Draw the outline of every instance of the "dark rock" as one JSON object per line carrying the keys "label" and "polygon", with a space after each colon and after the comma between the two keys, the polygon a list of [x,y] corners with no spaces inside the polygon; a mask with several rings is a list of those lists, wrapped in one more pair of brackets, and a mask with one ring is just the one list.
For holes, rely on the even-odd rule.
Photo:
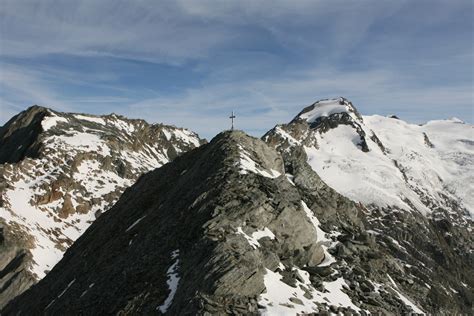
{"label": "dark rock", "polygon": [[304,305],[302,301],[300,299],[293,297],[292,296],[289,300],[294,303],[300,305]]}
{"label": "dark rock", "polygon": [[335,271],[329,266],[325,266],[323,267],[306,267],[303,269],[307,271],[312,275],[318,275],[322,277],[325,277],[330,275]]}
{"label": "dark rock", "polygon": [[371,283],[367,281],[363,281],[360,285],[361,290],[364,292],[373,292],[375,288],[374,287]]}

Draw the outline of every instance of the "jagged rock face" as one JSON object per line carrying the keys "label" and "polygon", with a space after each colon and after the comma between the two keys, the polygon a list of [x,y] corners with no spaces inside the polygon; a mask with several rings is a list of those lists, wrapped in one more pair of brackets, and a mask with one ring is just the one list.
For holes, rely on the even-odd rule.
{"label": "jagged rock face", "polygon": [[[6,307],[2,313],[44,314],[155,314],[239,314],[316,312],[325,310],[360,311],[366,307],[353,301],[346,293],[348,286],[342,274],[332,272],[328,266],[337,259],[326,250],[337,242],[337,231],[323,232],[314,212],[334,214],[334,229],[338,229],[341,218],[350,223],[352,231],[361,231],[363,227],[357,206],[324,184],[305,162],[297,159],[284,160],[279,153],[259,140],[236,131],[221,133],[210,143],[179,157],[172,162],[141,177],[134,186],[128,188],[112,209],[96,220],[66,253],[64,257],[44,279]],[[293,177],[284,174],[285,164],[293,169]]]}
{"label": "jagged rock face", "polygon": [[0,129],[0,224],[1,231],[0,254],[0,307],[44,276],[61,258],[64,252],[99,215],[115,203],[126,187],[132,185],[139,176],[170,161],[180,154],[204,143],[197,135],[186,130],[164,125],[151,125],[142,120],[130,120],[116,115],[98,116],[56,112],[45,108],[34,106],[14,117]]}
{"label": "jagged rock face", "polygon": [[[469,313],[473,307],[474,267],[472,227],[474,174],[472,168],[474,153],[472,138],[473,127],[458,120],[434,121],[420,126],[409,124],[399,119],[376,116],[360,116],[351,103],[343,98],[318,102],[304,110],[287,125],[278,125],[262,137],[266,142],[280,151],[284,157],[293,157],[296,151],[328,185],[343,195],[357,202],[364,212],[362,218],[365,228],[363,240],[370,240],[368,257],[361,256],[360,240],[353,236],[346,238],[328,251],[336,251],[353,271],[359,271],[359,276],[349,294],[362,290],[366,295],[357,298],[383,311],[385,304],[371,294],[377,293],[383,298],[385,294],[379,290],[381,284],[407,297],[408,302],[416,304],[419,309],[431,313]],[[324,211],[319,216],[323,229],[332,223],[331,215]],[[337,270],[345,268],[336,263],[330,267]],[[371,253],[377,247],[380,252]]]}

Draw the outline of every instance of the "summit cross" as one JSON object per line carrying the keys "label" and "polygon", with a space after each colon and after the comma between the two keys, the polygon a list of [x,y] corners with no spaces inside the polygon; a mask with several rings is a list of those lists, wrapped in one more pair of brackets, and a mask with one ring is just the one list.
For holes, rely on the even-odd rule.
{"label": "summit cross", "polygon": [[229,117],[231,120],[231,130],[234,130],[234,119],[237,117],[234,115],[234,111],[232,111],[232,113],[230,117]]}

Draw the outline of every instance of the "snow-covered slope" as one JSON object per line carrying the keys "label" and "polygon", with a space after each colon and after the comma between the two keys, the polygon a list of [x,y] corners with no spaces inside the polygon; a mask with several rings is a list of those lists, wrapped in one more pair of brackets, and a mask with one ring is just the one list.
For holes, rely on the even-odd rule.
{"label": "snow-covered slope", "polygon": [[[133,184],[140,175],[167,163],[181,153],[196,147],[203,143],[196,134],[173,126],[151,125],[142,120],[130,120],[116,115],[96,116],[56,112],[45,108],[32,107],[11,120],[0,131],[0,149],[3,159],[0,168],[0,223],[7,248],[3,250],[0,270],[4,268],[21,255],[32,259],[24,263],[31,282],[41,279],[60,260],[64,252],[102,212],[111,207],[126,188]],[[10,269],[4,278],[4,285],[22,281],[15,276],[19,269]],[[28,286],[19,286],[18,290],[2,295],[0,303],[3,303]]]}
{"label": "snow-covered slope", "polygon": [[439,207],[450,208],[452,203],[459,203],[459,209],[465,209],[474,215],[474,149],[473,126],[455,119],[442,121],[433,121],[420,126],[408,123],[398,119],[379,116],[360,116],[349,101],[341,98],[318,102],[304,110],[288,125],[277,126],[264,137],[268,140],[273,141],[278,146],[303,146],[307,154],[309,163],[322,179],[341,194],[367,205],[388,206],[406,210],[414,210],[428,214]]}
{"label": "snow-covered slope", "polygon": [[[326,249],[337,258],[330,265],[331,269],[343,273],[348,268],[361,274],[358,281],[365,293],[356,299],[377,306],[382,306],[378,299],[372,299],[388,290],[413,311],[423,311],[435,314],[455,314],[457,308],[466,311],[473,307],[474,261],[472,254],[474,203],[474,151],[473,126],[456,119],[432,121],[422,125],[410,124],[395,117],[361,116],[350,101],[343,98],[319,101],[306,108],[288,124],[278,125],[262,137],[266,142],[279,150],[285,160],[294,159],[305,160],[324,182],[341,194],[356,202],[361,210],[353,215],[362,218],[361,232],[365,237],[345,237]],[[323,230],[330,231],[344,220],[327,210],[316,214]],[[292,180],[297,171],[290,165],[285,165],[287,176]],[[368,253],[364,255],[361,240],[368,241]],[[370,252],[377,248],[382,250],[382,257]],[[345,225],[338,232],[344,234],[350,227]],[[350,289],[357,287],[351,282]]]}

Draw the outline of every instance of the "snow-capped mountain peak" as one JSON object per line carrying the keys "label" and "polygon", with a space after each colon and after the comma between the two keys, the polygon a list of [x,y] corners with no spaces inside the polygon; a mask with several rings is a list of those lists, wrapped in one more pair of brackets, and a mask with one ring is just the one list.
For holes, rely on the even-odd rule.
{"label": "snow-capped mountain peak", "polygon": [[288,149],[295,146],[303,147],[308,157],[308,161],[315,171],[332,187],[342,194],[354,200],[368,205],[393,206],[403,210],[417,211],[427,214],[439,209],[449,209],[452,203],[457,203],[459,212],[474,212],[474,202],[471,197],[474,196],[474,178],[472,167],[474,151],[472,139],[473,126],[452,120],[434,121],[421,125],[410,124],[400,119],[387,118],[378,115],[361,116],[349,100],[341,98],[337,99],[319,101],[306,108],[288,124],[277,126],[265,135],[264,139],[279,148]]}
{"label": "snow-capped mountain peak", "polygon": [[5,291],[0,294],[0,306],[33,283],[42,278],[61,258],[64,252],[86,229],[97,217],[112,206],[126,188],[133,184],[140,175],[168,163],[179,155],[204,143],[196,134],[185,129],[159,124],[151,125],[143,120],[129,119],[114,114],[101,116],[59,112],[34,105],[13,118],[0,129],[0,164],[0,225],[3,229],[1,233],[8,246],[1,250],[0,266],[5,266],[14,259],[22,263],[4,276],[5,281],[10,278],[11,291]]}
{"label": "snow-capped mountain peak", "polygon": [[[350,114],[348,109],[341,102],[327,101],[317,102],[304,110],[290,123],[277,126],[264,135],[263,139],[282,153],[285,160],[295,156],[305,160],[324,182],[341,194],[356,202],[364,216],[364,229],[384,251],[397,261],[403,280],[409,280],[402,293],[400,284],[395,283],[391,270],[385,273],[388,283],[403,302],[412,306],[414,312],[423,314],[423,310],[412,304],[415,293],[426,293],[422,301],[427,302],[429,313],[440,314],[452,314],[454,309],[472,306],[469,292],[472,287],[472,258],[474,199],[474,155],[473,126],[455,119],[431,121],[421,125],[411,124],[395,116],[387,117],[376,115],[356,117]],[[337,223],[342,220],[325,211],[317,214],[322,223]],[[380,283],[372,282],[374,289],[366,291],[380,291]],[[357,257],[364,263],[357,248]],[[403,292],[410,293],[411,298],[404,296]],[[379,259],[369,258],[368,263]]]}
{"label": "snow-capped mountain peak", "polygon": [[316,123],[316,124],[323,119],[332,115],[337,114],[341,114],[345,113],[355,120],[361,122],[363,121],[362,117],[350,101],[342,97],[338,98],[320,100],[302,110],[293,120],[294,121],[300,119],[304,120],[311,124]]}

